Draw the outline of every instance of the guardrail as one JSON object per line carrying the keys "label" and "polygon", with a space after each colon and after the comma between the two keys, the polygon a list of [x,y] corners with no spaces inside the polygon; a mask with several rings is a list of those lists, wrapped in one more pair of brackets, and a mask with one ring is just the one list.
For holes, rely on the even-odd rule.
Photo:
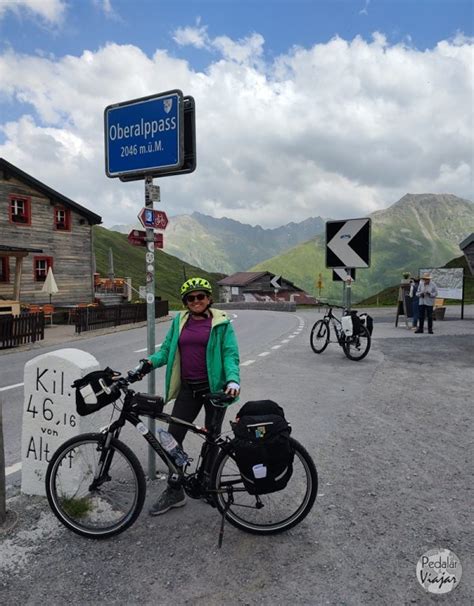
{"label": "guardrail", "polygon": [[43,311],[38,313],[25,313],[15,316],[10,315],[0,316],[0,349],[5,349],[15,347],[27,343],[39,341],[44,339],[44,332],[45,320]]}
{"label": "guardrail", "polygon": [[[118,326],[126,324],[146,321],[147,307],[146,303],[139,303],[135,304],[127,304],[108,306],[90,307],[80,308],[75,311],[75,332],[78,334],[87,331]],[[155,318],[162,317],[168,315],[168,301],[155,301]]]}

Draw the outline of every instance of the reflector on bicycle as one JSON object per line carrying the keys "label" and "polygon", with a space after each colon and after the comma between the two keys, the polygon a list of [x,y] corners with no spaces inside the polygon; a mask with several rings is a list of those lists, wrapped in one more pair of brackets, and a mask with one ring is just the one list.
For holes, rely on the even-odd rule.
{"label": "reflector on bicycle", "polygon": [[114,382],[112,378],[118,374],[107,366],[106,370],[94,371],[75,381],[71,386],[75,388],[76,402],[76,410],[80,416],[86,416],[95,412],[117,400],[121,392],[113,387]]}
{"label": "reflector on bicycle", "polygon": [[240,410],[237,415],[237,420],[232,426],[235,437],[232,442],[235,459],[247,491],[251,494],[266,494],[278,491],[285,488],[293,472],[293,464],[294,452],[290,442],[290,436],[291,428],[285,418],[283,410],[279,405],[270,400],[247,402]]}

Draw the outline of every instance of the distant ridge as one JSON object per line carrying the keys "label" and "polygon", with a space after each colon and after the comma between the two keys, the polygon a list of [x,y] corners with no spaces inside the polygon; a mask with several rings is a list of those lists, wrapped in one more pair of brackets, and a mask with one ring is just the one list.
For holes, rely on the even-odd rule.
{"label": "distant ridge", "polygon": [[[265,229],[260,226],[252,226],[227,218],[215,218],[195,211],[192,215],[180,215],[171,217],[165,233],[165,251],[189,263],[212,272],[222,272],[228,274],[247,269],[249,266],[279,254],[289,248],[323,232],[325,222],[321,217],[309,218],[299,223],[290,222],[289,224],[273,229]],[[110,229],[123,233],[127,233],[136,226],[116,226]]]}
{"label": "distant ridge", "polygon": [[[407,194],[389,208],[371,213],[372,227],[371,268],[356,270],[356,281],[353,287],[354,300],[359,300],[398,282],[403,272],[408,271],[415,275],[420,267],[441,267],[451,259],[459,256],[459,243],[474,230],[474,205],[471,201],[448,194]],[[332,271],[325,267],[325,242],[323,234],[308,242],[298,245],[280,255],[250,267],[251,271],[267,270],[284,276],[308,292],[320,297],[340,301],[342,289],[341,283],[332,283]],[[324,287],[320,293],[316,286],[318,273],[322,274]]]}

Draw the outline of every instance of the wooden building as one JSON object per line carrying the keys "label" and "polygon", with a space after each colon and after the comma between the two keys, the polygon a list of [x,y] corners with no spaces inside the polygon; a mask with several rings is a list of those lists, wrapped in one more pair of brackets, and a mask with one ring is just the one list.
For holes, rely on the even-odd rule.
{"label": "wooden building", "polygon": [[249,302],[278,301],[293,301],[297,303],[310,304],[315,304],[317,300],[308,295],[301,289],[288,280],[282,277],[278,280],[282,287],[276,290],[270,282],[276,277],[273,273],[266,271],[261,272],[238,272],[221,280],[217,283],[219,288],[219,302],[235,302],[244,301]]}
{"label": "wooden building", "polygon": [[50,266],[59,290],[52,300],[55,305],[91,302],[94,297],[93,274],[93,242],[92,225],[101,223],[101,217],[37,180],[0,157],[0,299],[26,303],[42,304],[49,302],[49,296],[41,290]]}

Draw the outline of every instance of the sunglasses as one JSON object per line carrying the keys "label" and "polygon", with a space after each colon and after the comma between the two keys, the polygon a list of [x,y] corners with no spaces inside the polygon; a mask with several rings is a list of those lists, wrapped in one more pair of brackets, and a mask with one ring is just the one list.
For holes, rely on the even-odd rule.
{"label": "sunglasses", "polygon": [[187,295],[186,300],[186,302],[194,302],[195,300],[199,301],[203,301],[207,296],[207,295],[200,293],[201,294],[193,295]]}

